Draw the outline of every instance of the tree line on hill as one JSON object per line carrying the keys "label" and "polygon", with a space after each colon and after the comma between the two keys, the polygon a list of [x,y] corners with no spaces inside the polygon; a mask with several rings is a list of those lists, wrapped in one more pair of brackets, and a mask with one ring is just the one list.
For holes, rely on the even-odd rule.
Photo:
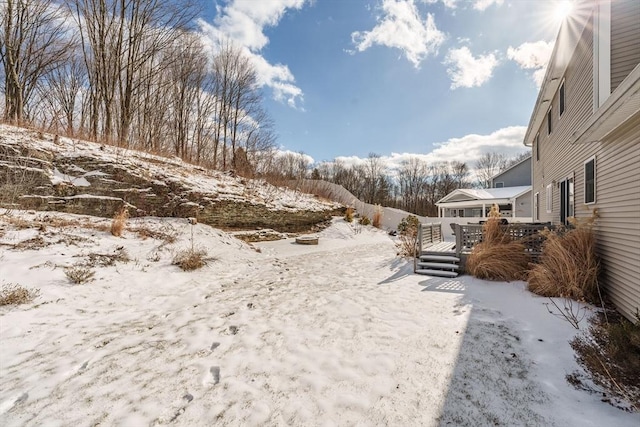
{"label": "tree line on hill", "polygon": [[215,43],[215,49],[207,45],[203,36],[193,27],[198,11],[195,0],[5,0],[0,5],[0,69],[4,101],[3,120],[12,124],[33,125],[48,131],[126,147],[179,156],[188,161],[223,170],[236,168],[237,153],[249,163],[258,163],[266,154],[275,152],[275,135],[272,121],[263,106],[255,68],[241,49],[224,40]]}
{"label": "tree line on hill", "polygon": [[271,171],[271,180],[296,181],[307,179],[325,180],[342,186],[363,202],[401,209],[417,215],[437,217],[438,211],[436,202],[454,190],[462,188],[490,188],[493,176],[526,158],[528,153],[509,157],[502,153],[489,152],[482,155],[473,165],[473,172],[466,162],[453,161],[430,163],[417,156],[410,156],[396,168],[392,168],[380,155],[372,153],[360,163],[349,164],[339,159],[328,162],[323,162],[313,167],[303,153],[288,153],[275,159],[276,168]]}

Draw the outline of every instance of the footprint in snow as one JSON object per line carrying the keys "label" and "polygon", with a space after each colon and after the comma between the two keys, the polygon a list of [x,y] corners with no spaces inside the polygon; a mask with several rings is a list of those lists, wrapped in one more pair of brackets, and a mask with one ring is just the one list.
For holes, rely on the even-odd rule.
{"label": "footprint in snow", "polygon": [[207,377],[205,380],[205,384],[216,385],[220,382],[220,367],[216,366],[213,366],[209,368],[209,369]]}

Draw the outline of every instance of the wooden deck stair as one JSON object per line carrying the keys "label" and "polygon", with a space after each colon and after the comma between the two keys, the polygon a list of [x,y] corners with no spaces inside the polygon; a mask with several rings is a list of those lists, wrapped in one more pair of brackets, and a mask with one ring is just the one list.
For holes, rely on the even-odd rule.
{"label": "wooden deck stair", "polygon": [[418,239],[418,255],[414,263],[414,273],[433,276],[454,278],[458,276],[460,258],[456,257],[455,246],[455,242],[442,242],[441,224],[420,224]]}

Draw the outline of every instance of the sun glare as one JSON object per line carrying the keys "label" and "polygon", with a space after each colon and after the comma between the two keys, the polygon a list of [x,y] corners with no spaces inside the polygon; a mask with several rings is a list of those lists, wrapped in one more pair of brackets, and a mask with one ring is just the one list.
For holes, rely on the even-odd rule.
{"label": "sun glare", "polygon": [[561,0],[556,6],[554,12],[554,17],[556,21],[561,22],[570,14],[573,8],[573,1],[567,0]]}

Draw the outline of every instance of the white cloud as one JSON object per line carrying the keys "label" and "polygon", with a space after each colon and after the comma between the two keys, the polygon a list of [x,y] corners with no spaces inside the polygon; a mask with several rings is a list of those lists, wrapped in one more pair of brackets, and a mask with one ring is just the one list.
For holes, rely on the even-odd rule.
{"label": "white cloud", "polygon": [[[497,130],[487,135],[470,134],[459,138],[451,138],[444,142],[435,144],[436,148],[428,154],[406,153],[393,153],[381,156],[382,161],[386,164],[390,171],[398,170],[403,162],[411,158],[417,158],[431,164],[452,161],[464,162],[473,170],[477,161],[486,153],[497,152],[512,158],[529,150],[523,143],[526,130],[526,126],[512,126]],[[354,156],[335,158],[346,166],[363,165],[367,159]]]}
{"label": "white cloud", "polygon": [[482,11],[486,10],[489,7],[494,4],[497,6],[503,5],[504,1],[505,0],[476,0],[473,5],[474,9]]}
{"label": "white cloud", "polygon": [[371,31],[353,32],[351,36],[357,50],[362,52],[375,45],[380,45],[401,50],[409,61],[417,68],[424,59],[431,54],[436,54],[439,48],[446,38],[444,33],[437,29],[433,15],[429,13],[424,21],[421,17],[414,0],[383,0],[382,8],[383,16],[378,19],[378,23]]}
{"label": "white cloud", "polygon": [[452,80],[451,89],[455,89],[461,87],[473,87],[480,86],[489,80],[492,76],[493,72],[499,61],[493,53],[474,57],[468,47],[464,46],[463,47],[449,50],[443,64],[447,66],[447,73]]}
{"label": "white cloud", "polygon": [[537,41],[538,42],[524,43],[517,47],[509,47],[507,51],[507,57],[515,62],[522,68],[528,70],[533,70],[532,77],[540,89],[546,70],[547,65],[549,60],[554,46],[553,42]]}
{"label": "white cloud", "polygon": [[215,49],[221,41],[229,39],[242,48],[251,60],[256,69],[259,84],[271,88],[276,100],[286,102],[293,107],[297,107],[302,102],[303,96],[302,90],[296,86],[294,76],[286,65],[269,63],[259,52],[270,42],[263,29],[268,26],[276,26],[288,9],[301,9],[307,0],[273,0],[265,1],[243,0],[231,0],[223,6],[217,6],[217,15],[212,24],[199,20],[200,29],[208,39],[208,43]]}
{"label": "white cloud", "polygon": [[492,5],[501,6],[504,2],[504,0],[476,0],[471,2],[468,0],[422,0],[423,3],[432,4],[442,2],[445,7],[452,9],[456,9],[460,3],[464,6],[470,4],[475,9],[481,11],[485,10]]}
{"label": "white cloud", "polygon": [[475,163],[483,154],[491,152],[497,152],[502,153],[508,156],[514,156],[527,150],[523,143],[526,130],[526,126],[511,126],[494,131],[487,135],[470,134],[459,138],[452,138],[445,142],[437,144],[437,148],[427,155],[431,161],[444,161],[451,160],[467,162],[471,168]]}

